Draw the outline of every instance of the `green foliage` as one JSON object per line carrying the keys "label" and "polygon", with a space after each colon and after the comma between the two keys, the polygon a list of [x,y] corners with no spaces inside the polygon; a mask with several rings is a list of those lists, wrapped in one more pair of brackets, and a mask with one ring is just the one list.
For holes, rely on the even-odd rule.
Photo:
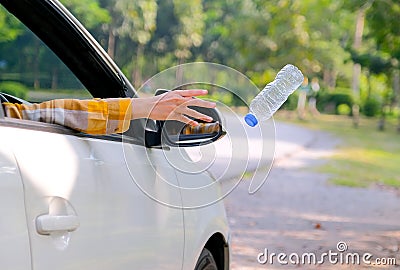
{"label": "green foliage", "polygon": [[5,10],[1,5],[0,8],[0,43],[3,42],[12,41],[16,39],[19,35],[23,33],[23,31],[22,24]]}
{"label": "green foliage", "polygon": [[349,106],[347,107],[351,108],[354,102],[351,94],[345,89],[338,89],[334,92],[330,92],[326,91],[323,90],[318,92],[317,97],[317,107],[319,111],[329,113],[342,114],[339,110],[339,106],[344,105]]}
{"label": "green foliage", "polygon": [[339,106],[338,104],[337,111],[339,115],[350,115],[351,113],[351,107],[347,104],[340,104]]}
{"label": "green foliage", "polygon": [[400,30],[398,26],[398,19],[400,16],[400,5],[399,1],[372,1],[371,7],[368,11],[367,15],[367,19],[370,25],[370,29],[371,33],[375,38],[376,43],[379,48],[384,52],[389,53],[390,55],[398,60],[400,59]]}
{"label": "green foliage", "polygon": [[233,96],[232,94],[228,92],[215,91],[209,96],[211,100],[213,100],[221,102],[226,105],[231,106],[233,105]]}
{"label": "green foliage", "polygon": [[390,124],[388,123],[386,132],[378,131],[376,127],[377,121],[373,118],[367,118],[361,117],[359,128],[354,128],[352,122],[347,116],[327,115],[322,114],[309,120],[299,120],[295,117],[279,117],[280,120],[287,121],[320,131],[324,131],[332,133],[336,136],[341,139],[340,145],[336,148],[334,155],[329,157],[329,162],[321,166],[318,170],[330,174],[332,182],[340,185],[364,187],[376,184],[382,184],[396,187],[400,187],[400,152],[399,135],[396,129],[397,120]]}
{"label": "green foliage", "polygon": [[23,99],[26,99],[28,92],[28,88],[24,85],[20,83],[11,81],[3,81],[5,82],[0,82],[0,92],[6,93]]}
{"label": "green foliage", "polygon": [[374,55],[370,53],[366,53],[362,54],[358,53],[359,52],[352,51],[352,56],[351,56],[354,63],[358,63],[363,67],[367,68],[372,74],[379,74],[387,72],[391,67],[392,69],[392,64],[390,61],[390,59],[386,59],[378,55]]}
{"label": "green foliage", "polygon": [[282,106],[282,109],[291,110],[295,110],[297,108],[298,98],[298,93],[297,91],[288,97],[288,98]]}
{"label": "green foliage", "polygon": [[122,19],[121,23],[116,29],[118,34],[122,37],[128,36],[132,41],[139,43],[140,45],[146,44],[150,41],[152,33],[155,31],[156,27],[157,5],[156,1],[142,0],[137,1],[127,0],[118,0],[115,4],[115,11],[118,12]]}
{"label": "green foliage", "polygon": [[179,23],[177,30],[175,34],[176,46],[175,54],[178,59],[182,62],[183,59],[188,59],[192,55],[190,51],[191,47],[198,47],[203,43],[204,20],[203,8],[201,0],[193,0],[189,1],[185,0],[173,0],[175,14],[178,19]]}
{"label": "green foliage", "polygon": [[88,29],[92,29],[102,23],[106,23],[110,22],[110,15],[106,9],[100,7],[98,0],[84,0],[86,1],[78,0],[60,0],[76,17],[80,19],[80,20]]}
{"label": "green foliage", "polygon": [[[229,66],[245,74],[261,89],[275,77],[277,71],[287,63],[296,64],[310,80],[317,77],[322,89],[319,94],[318,107],[339,114],[338,105],[345,104],[352,106],[351,92],[337,91],[336,87],[351,88],[353,63],[360,63],[362,67],[360,93],[357,102],[373,99],[384,100],[386,104],[400,99],[393,89],[393,72],[399,68],[400,58],[400,31],[398,25],[400,6],[399,1],[291,0],[133,0],[61,0],[64,5],[88,28],[136,86],[161,71],[180,63],[198,61],[212,62]],[[55,62],[55,57],[48,52],[37,49],[37,40],[3,9],[0,9],[0,77],[4,79],[11,74],[17,74],[27,86],[39,82],[40,87],[48,87],[43,78],[54,77],[58,69],[59,87],[70,87],[61,84],[63,67]],[[361,47],[353,49],[356,20],[359,11],[365,12],[365,27]],[[297,96],[293,96],[283,105],[293,110],[297,105]],[[254,96],[245,89],[239,89],[241,98],[249,101]],[[30,74],[24,77],[18,73]],[[32,71],[33,66],[39,70]]]}
{"label": "green foliage", "polygon": [[381,104],[377,99],[369,98],[364,103],[362,107],[362,110],[363,114],[369,117],[373,117],[378,115],[380,111],[381,105]]}

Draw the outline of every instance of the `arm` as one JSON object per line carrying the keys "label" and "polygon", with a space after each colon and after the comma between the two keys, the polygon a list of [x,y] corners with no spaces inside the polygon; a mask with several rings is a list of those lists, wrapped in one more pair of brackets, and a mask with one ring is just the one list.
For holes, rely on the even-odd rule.
{"label": "arm", "polygon": [[4,103],[6,116],[14,118],[51,123],[66,126],[78,131],[96,135],[117,133],[122,132],[129,128],[129,122],[132,117],[130,108],[131,104],[131,99],[127,98],[119,99],[94,99],[90,100],[62,99],[52,100],[32,105],[8,103]]}
{"label": "arm", "polygon": [[85,133],[97,135],[118,133],[122,133],[128,129],[132,119],[144,118],[148,118],[156,120],[176,120],[196,126],[197,122],[187,117],[188,116],[207,121],[212,121],[209,117],[187,107],[190,106],[215,107],[215,103],[192,98],[195,96],[207,94],[206,90],[176,90],[159,96],[147,98],[137,98],[133,99],[127,98],[98,99],[88,100],[63,99],[47,101],[42,103],[29,105],[22,104],[4,103],[5,107],[5,112],[8,117],[51,123],[60,124]]}

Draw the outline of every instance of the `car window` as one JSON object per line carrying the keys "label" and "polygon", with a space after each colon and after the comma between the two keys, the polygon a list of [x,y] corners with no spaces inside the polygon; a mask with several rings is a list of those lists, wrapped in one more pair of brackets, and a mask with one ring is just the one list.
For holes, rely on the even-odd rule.
{"label": "car window", "polygon": [[93,97],[89,92],[61,60],[33,33],[17,19],[7,11],[4,7],[0,5],[0,92],[7,93],[31,102],[39,102],[52,99],[67,98],[85,99]]}
{"label": "car window", "polygon": [[[68,65],[72,67],[77,76],[68,68],[58,56],[27,27],[23,23],[0,4],[0,102],[24,103],[27,101],[33,103],[56,99],[72,98],[77,99],[89,99],[94,98],[89,89],[94,93],[96,98],[108,98],[134,95],[133,89],[125,89],[125,83],[119,76],[115,76],[113,69],[108,70],[107,61],[102,62],[101,55],[87,54],[84,48],[91,45],[80,40],[73,42],[62,42],[71,38],[75,38],[75,29],[68,29],[64,32],[60,32],[60,28],[64,29],[62,23],[69,24],[67,20],[52,28],[51,23],[41,27],[41,21],[36,21],[33,30],[45,40],[50,37],[50,46],[58,50],[58,54],[63,53],[62,48],[68,46],[72,49],[61,56]],[[121,141],[121,134],[102,136],[84,134],[56,124],[10,118],[6,118],[0,125],[73,135],[80,136],[94,137],[106,140]],[[127,142],[135,144],[143,145],[143,132],[144,122],[140,119],[132,121],[130,130],[124,134]],[[18,15],[31,26],[34,19],[30,20],[20,15],[27,15],[23,12]],[[71,58],[65,58],[76,53],[82,53],[68,64]],[[1,113],[5,111],[0,104],[0,119],[2,118]],[[54,41],[64,44],[55,46]],[[64,34],[71,34],[67,38]],[[84,63],[88,63],[85,68]],[[52,17],[53,20],[58,18]]]}

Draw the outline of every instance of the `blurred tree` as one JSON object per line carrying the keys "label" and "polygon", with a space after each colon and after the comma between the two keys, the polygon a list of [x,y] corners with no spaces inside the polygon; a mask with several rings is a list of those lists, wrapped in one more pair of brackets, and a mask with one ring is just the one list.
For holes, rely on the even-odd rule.
{"label": "blurred tree", "polygon": [[[352,46],[349,51],[358,51],[362,49],[364,30],[365,32],[365,20],[366,12],[370,9],[371,5],[374,0],[367,0],[369,1],[361,0],[357,0],[353,1],[347,1],[343,6],[356,13],[355,27],[354,34],[354,38]],[[353,65],[352,88],[355,99],[360,99],[360,85],[361,67],[361,63],[355,62]]]}
{"label": "blurred tree", "polygon": [[230,37],[232,29],[231,25],[235,20],[239,20],[242,12],[240,8],[241,6],[240,1],[236,0],[219,1],[211,0],[203,0],[205,30],[203,33],[203,41],[202,45],[194,49],[194,53],[199,58],[207,62],[212,62],[235,66],[235,52],[233,43]]}
{"label": "blurred tree", "polygon": [[[315,76],[320,76],[323,80],[323,85],[333,90],[337,85],[337,77],[345,78],[348,81],[351,75],[348,71],[349,70],[344,61],[350,55],[344,50],[351,37],[350,32],[354,23],[353,15],[348,11],[342,8],[345,1],[317,0],[307,0],[305,1],[299,1],[299,13],[304,17],[305,23],[305,28],[308,34],[308,42],[299,49],[303,50],[302,65],[304,72],[311,78]],[[320,17],[323,13],[323,19]]]}
{"label": "blurred tree", "polygon": [[8,13],[1,5],[0,8],[0,43],[3,42],[7,42],[15,40],[17,37],[23,33],[23,28],[21,23],[12,16],[8,14]]}
{"label": "blurred tree", "polygon": [[140,0],[136,1],[128,0],[118,0],[115,4],[115,9],[122,17],[121,25],[116,28],[119,36],[124,37],[128,37],[137,44],[136,55],[132,62],[134,66],[132,74],[132,83],[138,88],[141,84],[141,74],[144,60],[143,57],[145,46],[150,40],[156,28],[157,6],[156,0]]}
{"label": "blurred tree", "polygon": [[[85,1],[73,0],[61,0],[72,12],[99,40],[128,76],[132,78],[136,86],[140,85],[141,77],[150,76],[166,68],[189,61],[208,61],[227,65],[242,72],[251,78],[260,88],[273,79],[279,69],[287,63],[296,64],[309,79],[318,78],[321,84],[321,91],[334,92],[337,87],[348,88],[352,86],[353,65],[363,67],[361,77],[362,96],[381,99],[390,98],[394,107],[400,96],[400,73],[399,69],[400,53],[400,32],[397,21],[400,14],[400,2],[392,0],[197,0],[192,1],[180,0],[89,0]],[[54,67],[52,57],[46,52],[35,50],[36,43],[28,36],[22,35],[17,22],[0,10],[0,52],[3,60],[13,66],[13,72],[19,72],[25,69],[28,61],[30,66],[38,68],[37,74],[53,74],[53,87],[57,87],[57,83],[62,67]],[[18,50],[13,50],[13,44],[27,42],[23,46],[24,53],[18,55]],[[388,84],[387,91],[378,90],[377,85]],[[5,54],[6,49],[14,55]],[[34,65],[35,58],[39,64]]]}
{"label": "blurred tree", "polygon": [[400,16],[400,3],[397,1],[374,1],[371,9],[367,16],[371,30],[371,35],[375,38],[377,49],[390,58],[390,63],[393,68],[385,73],[392,78],[393,97],[391,101],[391,106],[398,104],[400,93],[399,67],[400,55],[400,29],[398,26],[398,19]]}
{"label": "blurred tree", "polygon": [[179,24],[175,26],[175,39],[176,45],[175,54],[178,59],[180,64],[184,63],[184,61],[192,56],[190,49],[193,47],[198,47],[202,44],[203,40],[204,22],[204,16],[202,2],[201,0],[193,0],[189,1],[185,0],[173,0],[175,17],[177,17]]}
{"label": "blurred tree", "polygon": [[110,20],[106,23],[103,24],[103,28],[107,33],[107,47],[106,47],[108,55],[113,59],[115,58],[116,48],[117,29],[122,23],[123,18],[119,12],[115,9],[116,0],[100,0],[100,5],[107,10],[110,17]]}
{"label": "blurred tree", "polygon": [[[104,23],[108,23],[110,20],[109,12],[105,9],[100,7],[98,0],[89,0],[85,1],[75,0],[60,0],[71,12],[75,16],[77,17],[88,30],[94,29]],[[37,48],[35,51],[37,52],[34,64],[35,69],[34,74],[45,73],[50,75],[51,79],[51,83],[46,85],[45,87],[50,87],[57,90],[59,81],[59,74],[62,74],[65,70],[65,66],[59,62],[52,52],[43,48],[35,39],[34,43]],[[39,75],[35,75],[34,88],[36,89],[41,87],[40,82]],[[38,70],[40,68],[42,72]]]}
{"label": "blurred tree", "polygon": [[[376,98],[371,95],[379,95],[383,102],[381,109],[381,119],[379,123],[379,127],[382,131],[384,128],[385,107],[388,103],[391,112],[396,105],[400,91],[399,65],[400,49],[400,31],[398,27],[398,18],[400,14],[400,3],[397,1],[387,1],[377,0],[361,1],[347,1],[347,7],[354,10],[363,11],[366,19],[367,33],[362,37],[368,40],[367,45],[355,47],[352,53],[352,60],[362,66],[368,79],[368,94],[365,102],[369,104],[376,103]],[[384,73],[387,78],[391,78],[392,83],[386,82],[388,90],[379,92],[371,86],[371,74],[380,74]]]}
{"label": "blurred tree", "polygon": [[83,1],[79,0],[60,0],[84,25],[88,29],[92,29],[99,25],[103,23],[109,23],[111,18],[107,10],[101,7],[98,0],[87,0]]}

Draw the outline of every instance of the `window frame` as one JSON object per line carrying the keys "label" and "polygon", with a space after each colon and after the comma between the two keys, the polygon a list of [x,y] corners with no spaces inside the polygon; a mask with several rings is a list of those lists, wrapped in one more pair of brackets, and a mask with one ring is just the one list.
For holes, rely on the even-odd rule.
{"label": "window frame", "polygon": [[[119,68],[99,44],[80,22],[57,0],[32,0],[26,1],[4,0],[0,0],[0,4],[11,14],[15,16],[18,20],[42,41],[70,70],[92,96],[98,98],[138,97],[137,92],[120,70]],[[130,137],[131,131],[126,134],[100,135],[93,135],[82,133],[60,125],[19,119],[13,119],[6,116],[2,107],[3,116],[1,118],[0,125],[4,126],[48,132],[113,141],[122,141],[145,146],[145,141],[144,136]],[[144,134],[146,125],[144,120],[133,120],[131,123],[131,128],[140,129]],[[68,39],[68,44],[64,41]]]}

